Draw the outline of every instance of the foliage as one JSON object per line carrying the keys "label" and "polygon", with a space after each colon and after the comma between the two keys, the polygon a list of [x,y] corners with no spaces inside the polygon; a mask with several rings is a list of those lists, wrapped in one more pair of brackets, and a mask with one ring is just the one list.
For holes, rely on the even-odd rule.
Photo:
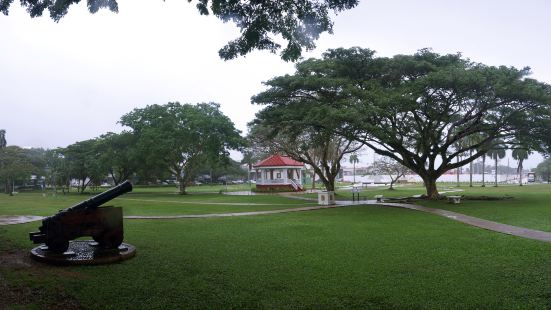
{"label": "foliage", "polygon": [[536,176],[543,181],[547,181],[550,182],[551,180],[551,158],[546,158],[545,160],[538,164],[536,168],[535,169]]}
{"label": "foliage", "polygon": [[139,162],[159,171],[166,170],[173,174],[180,183],[180,193],[185,194],[186,184],[192,180],[198,167],[204,162],[229,162],[229,149],[237,149],[243,145],[242,139],[231,120],[219,110],[219,104],[213,103],[202,103],[194,105],[175,102],[164,105],[151,105],[141,109],[135,109],[121,118],[121,124],[130,127],[137,140],[136,145],[137,151],[140,156]]}
{"label": "foliage", "polygon": [[[226,60],[245,55],[256,49],[261,50],[267,50],[273,53],[282,48],[277,39],[281,37],[287,42],[287,46],[280,52],[283,60],[296,60],[300,57],[303,50],[312,50],[315,46],[314,41],[318,39],[320,34],[324,32],[332,33],[332,22],[330,18],[330,11],[336,13],[353,8],[358,4],[360,0],[294,0],[272,1],[237,1],[215,0],[197,0],[196,7],[201,15],[213,15],[225,22],[231,21],[241,30],[241,37],[231,41],[219,51],[220,57]],[[47,0],[37,1],[21,0],[21,5],[25,7],[31,17],[41,16],[47,8],[52,19],[58,21],[66,15],[71,5],[80,2],[80,0],[69,0],[63,1]],[[94,13],[103,8],[107,8],[114,12],[118,12],[118,5],[117,0],[87,0],[89,12]],[[0,0],[0,11],[6,15],[13,0]],[[191,0],[187,2],[196,2]]]}
{"label": "foliage", "polygon": [[0,132],[0,149],[5,148],[7,146],[6,137],[6,131],[3,129],[1,129]]}
{"label": "foliage", "polygon": [[136,146],[136,136],[129,132],[124,131],[119,134],[110,132],[99,137],[97,141],[98,145],[98,148],[102,163],[106,168],[113,181],[116,185],[130,178],[131,175],[138,170],[139,164]]}
{"label": "foliage", "polygon": [[[537,150],[546,146],[551,135],[551,86],[527,77],[529,68],[519,69],[507,67],[494,67],[472,62],[458,54],[440,55],[429,50],[421,50],[413,55],[397,55],[391,58],[374,57],[374,51],[360,48],[340,49],[327,51],[321,59],[310,59],[298,64],[295,75],[278,77],[271,80],[268,85],[279,85],[266,90],[268,94],[283,94],[268,102],[271,108],[291,106],[309,111],[308,125],[332,129],[343,136],[358,141],[371,148],[378,154],[392,158],[421,176],[425,183],[428,196],[434,199],[439,196],[435,183],[436,179],[449,170],[463,166],[484,155],[500,138],[506,145],[514,144],[517,138]],[[475,135],[483,138],[479,140],[468,138]],[[464,155],[461,160],[454,161],[459,155]]]}
{"label": "foliage", "polygon": [[65,159],[62,148],[47,150],[44,155],[45,167],[45,174],[47,182],[53,187],[56,192],[59,185],[64,192],[70,188],[70,181],[71,177],[68,163]]}
{"label": "foliage", "polygon": [[228,161],[206,161],[199,165],[197,172],[198,176],[203,176],[206,178],[199,178],[199,182],[207,181],[213,183],[218,183],[219,180],[225,183],[236,179],[241,180],[246,177],[247,171],[241,168],[240,163],[230,158]]}
{"label": "foliage", "polygon": [[518,161],[517,171],[519,175],[519,185],[522,186],[523,167],[523,163],[528,157],[532,152],[526,148],[519,147],[512,150],[512,157]]}
{"label": "foliage", "polygon": [[494,175],[495,177],[495,181],[494,186],[498,187],[498,163],[499,159],[503,159],[506,155],[506,147],[501,140],[498,140],[494,142],[494,146],[489,150],[487,151],[487,155],[492,159],[494,159],[495,164]]}
{"label": "foliage", "polygon": [[[285,108],[278,109],[265,109],[257,113],[257,117],[250,126],[250,130],[249,139],[254,141],[258,144],[263,145],[273,153],[277,153],[281,152],[297,161],[304,163],[310,166],[323,183],[328,191],[335,191],[335,181],[341,169],[341,159],[346,155],[355,152],[361,147],[359,144],[336,135],[326,130],[319,131],[311,127],[300,127],[300,123],[284,120],[288,117],[296,119],[298,117],[306,117],[305,114]],[[260,102],[262,94],[255,97],[256,102]]]}
{"label": "foliage", "polygon": [[17,181],[24,181],[29,179],[34,168],[29,157],[27,155],[24,149],[17,146],[8,146],[0,149],[0,162],[2,165],[0,171],[0,184],[4,183],[4,192],[10,195],[13,191],[12,184]]}
{"label": "foliage", "polygon": [[105,175],[106,169],[101,160],[98,148],[98,140],[92,139],[83,141],[77,142],[68,146],[62,150],[63,157],[66,162],[66,168],[68,171],[70,178],[77,180],[77,190],[82,194],[89,184],[100,185]]}
{"label": "foliage", "polygon": [[393,185],[402,177],[406,175],[410,170],[398,162],[392,159],[393,158],[383,157],[374,163],[375,174],[388,175],[391,180],[389,189],[393,190]]}

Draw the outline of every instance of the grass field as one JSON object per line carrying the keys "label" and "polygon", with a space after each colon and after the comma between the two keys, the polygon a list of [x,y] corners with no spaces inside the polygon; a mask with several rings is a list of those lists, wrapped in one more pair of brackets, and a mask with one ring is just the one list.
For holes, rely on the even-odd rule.
{"label": "grass field", "polygon": [[[257,211],[291,208],[316,205],[312,202],[293,200],[275,195],[231,196],[219,193],[215,187],[210,187],[211,191],[203,190],[208,186],[202,187],[190,187],[190,195],[178,195],[175,188],[168,187],[146,188],[137,188],[132,192],[111,201],[109,205],[121,206],[125,215],[163,215],[219,213]],[[14,196],[0,195],[0,215],[50,215],[61,209],[69,207],[91,196],[73,193],[54,196],[50,193],[44,195],[40,193],[21,193]],[[229,190],[239,190],[241,187],[234,187]]]}
{"label": "grass field", "polygon": [[[77,307],[96,309],[147,308],[300,308],[343,309],[357,308],[382,309],[425,308],[536,309],[551,308],[551,244],[501,234],[472,227],[440,217],[415,211],[374,206],[356,206],[343,208],[263,216],[228,218],[164,220],[125,220],[125,241],[138,247],[137,257],[119,264],[90,267],[52,267],[28,261],[25,255],[33,245],[27,240],[27,232],[37,229],[39,222],[19,225],[0,226],[0,286],[3,278],[5,305],[22,308]],[[421,204],[515,224],[524,223],[526,227],[545,229],[551,221],[550,186],[464,188],[469,195],[513,195],[515,199],[508,201],[468,201],[459,205],[451,205],[441,202]],[[202,211],[212,208],[232,209],[239,206],[221,204],[194,206],[193,201],[219,202],[266,203],[271,205],[247,205],[248,210],[262,210],[269,207],[286,207],[308,203],[275,196],[229,196],[214,194],[179,196],[157,190],[138,190],[121,198],[152,200],[148,211],[153,213],[186,212],[195,207]],[[0,196],[0,214],[49,214],[57,209],[56,202],[76,202],[82,196],[43,197],[39,194],[22,194],[14,197]],[[112,204],[123,206],[126,214],[144,212],[138,201],[119,199]],[[416,192],[415,188],[397,189],[397,193]],[[181,203],[161,202],[175,200]]]}

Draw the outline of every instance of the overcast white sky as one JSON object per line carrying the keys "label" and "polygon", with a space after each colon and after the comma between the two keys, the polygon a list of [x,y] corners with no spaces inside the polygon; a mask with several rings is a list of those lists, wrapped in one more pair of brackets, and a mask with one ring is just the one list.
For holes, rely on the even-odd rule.
{"label": "overcast white sky", "polygon": [[[263,89],[261,82],[275,76],[294,72],[294,66],[267,52],[255,52],[243,58],[225,62],[218,58],[218,49],[239,34],[234,24],[225,24],[212,16],[200,16],[192,3],[182,0],[119,0],[119,14],[105,10],[93,15],[88,13],[84,2],[71,7],[67,16],[57,24],[47,17],[31,19],[15,0],[9,16],[0,15],[0,128],[6,129],[8,144],[49,148],[66,146],[77,141],[93,138],[109,131],[119,132],[122,128],[116,124],[122,115],[137,107],[174,101],[194,103],[212,101],[220,103],[223,110],[243,132],[258,108],[250,104],[250,97]],[[359,46],[374,49],[382,56],[410,53],[429,46],[439,53],[461,52],[472,60],[491,65],[530,66],[535,79],[551,84],[551,62],[549,58],[551,47],[551,0],[485,0],[448,1],[436,0],[362,0],[359,6],[336,17],[333,35],[324,34],[317,44],[318,48],[305,56],[318,56],[328,48]],[[533,168],[542,158],[534,155],[526,165]]]}

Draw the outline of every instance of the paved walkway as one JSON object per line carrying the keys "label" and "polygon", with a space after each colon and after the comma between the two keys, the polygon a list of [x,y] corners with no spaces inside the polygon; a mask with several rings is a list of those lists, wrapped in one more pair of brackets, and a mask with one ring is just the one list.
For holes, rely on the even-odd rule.
{"label": "paved walkway", "polygon": [[235,203],[229,202],[215,202],[193,201],[179,201],[165,200],[145,199],[123,198],[116,198],[119,200],[135,201],[144,202],[153,202],[170,203],[181,204],[204,205],[223,205],[246,206],[280,206],[285,204],[279,203],[251,203],[233,202]]}
{"label": "paved walkway", "polygon": [[20,216],[14,215],[16,216],[0,216],[0,226],[3,225],[19,224],[31,222],[40,220],[44,218],[45,217],[37,216]]}
{"label": "paved walkway", "polygon": [[305,207],[286,209],[273,210],[263,211],[239,212],[231,213],[219,213],[209,214],[187,215],[178,215],[156,216],[124,216],[125,219],[168,219],[191,218],[206,218],[227,217],[246,216],[259,215],[272,214],[285,213],[307,211],[325,209],[338,208],[346,205],[331,205],[329,206],[319,206]]}
{"label": "paved walkway", "polygon": [[473,226],[489,230],[530,239],[542,241],[551,243],[551,233],[543,231],[536,230],[515,226],[500,223],[482,219],[447,210],[431,208],[411,204],[399,203],[379,203],[379,205],[403,208],[425,212],[445,217],[457,221]]}

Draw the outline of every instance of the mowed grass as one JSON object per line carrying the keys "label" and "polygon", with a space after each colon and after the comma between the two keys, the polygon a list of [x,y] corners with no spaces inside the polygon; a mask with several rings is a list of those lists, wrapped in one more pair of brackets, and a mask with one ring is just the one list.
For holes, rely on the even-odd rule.
{"label": "mowed grass", "polygon": [[[123,207],[123,215],[167,215],[190,214],[202,214],[236,212],[260,211],[291,208],[316,205],[314,202],[295,200],[275,195],[259,195],[233,196],[217,193],[191,192],[187,195],[177,195],[175,188],[141,188],[137,187],[132,192],[123,195],[105,204]],[[50,193],[44,195],[40,193],[20,193],[14,196],[0,195],[0,215],[36,215],[45,216],[55,214],[58,210],[68,208],[98,193],[83,195],[72,193],[65,195],[59,194],[54,196]]]}
{"label": "mowed grass", "polygon": [[[513,197],[509,200],[462,200],[461,204],[449,204],[446,200],[436,201],[419,201],[415,203],[425,206],[444,209],[477,217],[502,223],[551,232],[551,184],[531,184],[522,186],[514,185],[500,185],[496,187],[489,183],[485,188],[478,185],[471,187],[464,184],[459,187],[455,187],[450,184],[439,184],[439,192],[448,192],[443,195],[463,195],[468,196]],[[360,199],[373,200],[375,195],[382,195],[387,198],[396,198],[409,197],[426,193],[424,187],[414,184],[396,186],[394,190],[390,190],[386,187],[369,187],[361,189]],[[352,200],[351,190],[347,190],[336,190],[336,200]],[[305,194],[306,197],[313,198],[317,196],[316,194]],[[452,192],[459,189],[459,192]]]}
{"label": "mowed grass", "polygon": [[[401,185],[395,186],[393,190],[389,190],[387,186],[358,187],[360,198],[360,200],[373,200],[375,195],[382,195],[388,198],[394,198],[409,197],[415,195],[419,195],[425,193],[425,188],[417,184],[411,184],[407,185]],[[336,200],[352,200],[352,190],[348,187],[345,189],[341,189],[337,188],[336,192]],[[304,197],[313,198],[317,198],[317,194],[313,193],[309,193],[304,195],[303,193]]]}
{"label": "mowed grass", "polygon": [[515,185],[501,185],[497,187],[489,186],[484,188],[463,186],[459,187],[463,192],[447,194],[451,195],[484,196],[502,197],[509,196],[514,198],[510,200],[487,201],[483,200],[462,200],[461,204],[456,205],[441,201],[434,202],[430,201],[418,202],[425,206],[449,210],[502,223],[529,228],[547,231],[551,232],[551,185],[547,184],[521,186]]}
{"label": "mowed grass", "polygon": [[[15,286],[27,285],[38,291],[61,292],[90,309],[163,308],[299,308],[348,309],[352,308],[387,309],[422,308],[551,308],[551,245],[478,229],[432,215],[406,210],[373,206],[357,206],[337,209],[244,218],[167,220],[125,220],[126,241],[136,246],[138,253],[134,259],[113,265],[80,267],[54,267],[38,264],[41,276],[22,267],[15,269],[0,268],[2,275]],[[26,232],[36,228],[36,223],[0,227],[0,238],[8,240],[12,247],[31,249]],[[26,306],[41,306],[40,301],[31,299]]]}
{"label": "mowed grass", "polygon": [[[162,220],[125,220],[125,241],[137,247],[137,257],[119,264],[81,267],[54,267],[42,264],[0,264],[0,278],[7,282],[12,291],[32,293],[12,305],[24,308],[60,307],[60,300],[69,299],[80,306],[93,309],[160,308],[204,308],[365,309],[420,309],[479,308],[542,309],[551,307],[551,244],[488,231],[426,213],[371,205],[263,216],[227,218]],[[533,228],[548,227],[550,185],[475,188],[461,187],[466,195],[515,196],[511,201],[466,201],[459,205],[424,201],[420,204],[501,221]],[[196,194],[181,196],[157,190],[149,191],[137,190],[116,200],[113,205],[122,205],[126,213],[148,210],[154,214],[165,214],[173,207],[181,213],[191,207],[233,210],[232,202],[257,204],[244,206],[258,210],[262,208],[294,206],[306,203],[277,196],[230,196],[215,194]],[[28,210],[27,214],[57,210],[57,202],[74,203],[83,199],[81,195],[43,197],[39,194],[21,194],[14,197],[0,196],[0,214],[9,214],[6,200]],[[18,249],[26,252],[35,246],[28,241],[28,232],[36,230],[40,222],[0,227],[0,261],[9,262],[6,258]],[[151,207],[144,209],[142,200],[151,200]],[[193,205],[200,201],[223,204]]]}

